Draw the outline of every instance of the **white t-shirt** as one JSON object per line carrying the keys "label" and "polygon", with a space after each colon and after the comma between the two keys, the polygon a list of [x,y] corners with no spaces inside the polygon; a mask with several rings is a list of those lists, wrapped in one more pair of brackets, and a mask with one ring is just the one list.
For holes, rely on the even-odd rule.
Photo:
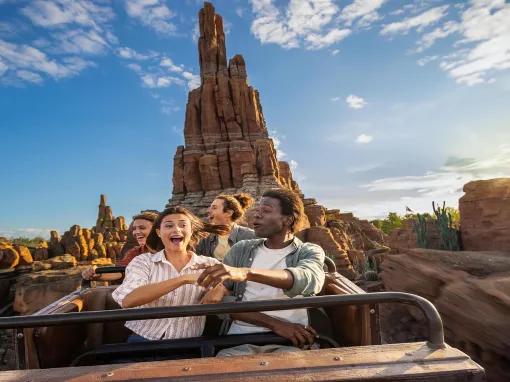
{"label": "white t-shirt", "polygon": [[[282,249],[270,249],[263,245],[258,248],[254,255],[254,259],[251,268],[256,269],[281,270],[287,268],[285,259],[287,255],[293,251],[294,247],[292,244]],[[268,299],[277,299],[288,298],[282,289],[259,283],[248,281],[244,295],[243,301],[250,301]],[[307,327],[308,323],[308,315],[306,309],[298,309],[294,310],[285,310],[261,312],[284,321],[301,324]],[[268,328],[256,326],[242,321],[234,321],[232,324],[228,334],[241,334],[263,332],[269,331]]]}

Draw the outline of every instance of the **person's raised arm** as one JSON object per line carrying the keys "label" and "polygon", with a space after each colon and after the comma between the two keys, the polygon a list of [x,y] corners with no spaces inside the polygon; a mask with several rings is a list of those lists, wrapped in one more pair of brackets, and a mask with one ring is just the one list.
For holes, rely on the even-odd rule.
{"label": "person's raised arm", "polygon": [[130,308],[142,305],[155,300],[160,297],[174,290],[187,283],[195,283],[199,275],[198,274],[186,275],[156,283],[150,284],[150,270],[151,260],[150,255],[141,255],[133,259],[126,268],[125,273],[125,278],[123,283],[111,294],[115,301],[123,308]]}
{"label": "person's raised arm", "polygon": [[178,288],[186,284],[193,284],[197,281],[199,274],[185,274],[187,275],[182,275],[175,278],[152,284],[143,285],[135,289],[131,292],[123,299],[122,306],[124,308],[130,308],[135,307],[149,303]]}
{"label": "person's raised arm", "polygon": [[246,268],[247,267],[240,268],[234,267],[224,264],[218,264],[213,266],[203,265],[197,266],[197,269],[204,269],[201,275],[198,279],[197,283],[206,288],[213,288],[225,281],[230,280],[234,282],[239,282],[250,281],[264,284],[283,289],[289,289],[292,287],[294,280],[291,272],[286,270],[273,270]]}

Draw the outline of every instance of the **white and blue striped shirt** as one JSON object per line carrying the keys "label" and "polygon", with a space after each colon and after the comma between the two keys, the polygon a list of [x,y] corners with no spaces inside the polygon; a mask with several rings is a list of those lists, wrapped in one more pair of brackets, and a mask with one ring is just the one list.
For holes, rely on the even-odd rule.
{"label": "white and blue striped shirt", "polygon": [[[154,254],[146,253],[139,255],[132,260],[126,268],[124,282],[111,294],[115,301],[122,306],[123,299],[134,290],[142,286],[160,282],[187,274],[199,273],[203,271],[191,269],[193,265],[202,264],[214,265],[220,262],[216,259],[203,256],[199,256],[194,253],[188,264],[179,272],[175,268],[166,258],[163,250]],[[183,317],[129,321],[124,325],[137,334],[151,340],[187,338],[201,335],[205,324],[205,316],[198,316],[194,317]],[[204,288],[195,284],[186,284],[149,303],[139,306],[139,308],[175,306],[197,304],[205,292]]]}

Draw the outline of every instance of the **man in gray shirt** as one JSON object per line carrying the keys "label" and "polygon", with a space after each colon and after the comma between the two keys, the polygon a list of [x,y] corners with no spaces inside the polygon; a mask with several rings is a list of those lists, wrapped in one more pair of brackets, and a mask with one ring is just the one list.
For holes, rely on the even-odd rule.
{"label": "man in gray shirt", "polygon": [[[254,224],[255,233],[260,239],[242,241],[234,245],[224,259],[224,263],[213,266],[203,266],[204,271],[197,282],[204,287],[213,287],[223,282],[225,295],[233,295],[236,301],[244,301],[260,299],[289,298],[314,295],[321,291],[325,276],[323,268],[325,254],[320,246],[310,243],[304,243],[294,236],[304,212],[303,203],[297,194],[287,189],[275,189],[264,193],[256,209]],[[314,342],[316,335],[315,330],[309,326],[306,310],[296,310],[231,314],[233,323],[229,330],[230,334],[252,333],[270,331],[288,339],[293,343],[294,347],[275,345],[258,346],[247,344],[221,351],[218,355],[222,356],[265,352],[294,351]]]}

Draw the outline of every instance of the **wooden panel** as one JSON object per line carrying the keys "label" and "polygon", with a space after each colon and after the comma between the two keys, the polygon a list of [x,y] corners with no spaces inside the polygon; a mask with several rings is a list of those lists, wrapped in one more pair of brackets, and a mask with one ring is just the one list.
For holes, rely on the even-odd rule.
{"label": "wooden panel", "polygon": [[129,364],[38,370],[0,372],[0,381],[26,380],[35,381],[120,381],[149,379],[153,381],[166,379],[202,381],[271,381],[394,381],[485,381],[483,369],[462,352],[449,347],[442,349],[430,349],[424,342],[409,344],[397,344],[373,346],[318,350],[263,355],[153,362]]}

